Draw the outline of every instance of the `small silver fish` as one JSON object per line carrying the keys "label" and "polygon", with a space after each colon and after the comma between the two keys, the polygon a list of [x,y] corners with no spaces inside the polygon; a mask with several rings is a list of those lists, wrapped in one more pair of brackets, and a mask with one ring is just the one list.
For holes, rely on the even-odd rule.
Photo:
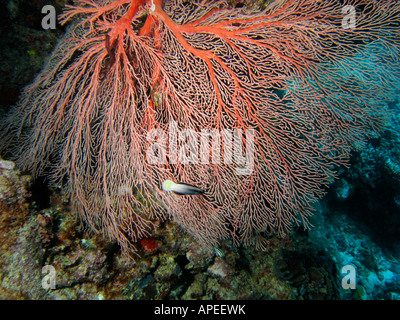
{"label": "small silver fish", "polygon": [[221,249],[217,247],[214,247],[214,252],[215,250],[216,255],[222,258],[226,257],[225,256],[224,251]]}
{"label": "small silver fish", "polygon": [[204,190],[192,185],[184,183],[175,183],[171,180],[167,180],[163,182],[162,189],[165,191],[171,191],[179,195],[195,195],[204,193]]}

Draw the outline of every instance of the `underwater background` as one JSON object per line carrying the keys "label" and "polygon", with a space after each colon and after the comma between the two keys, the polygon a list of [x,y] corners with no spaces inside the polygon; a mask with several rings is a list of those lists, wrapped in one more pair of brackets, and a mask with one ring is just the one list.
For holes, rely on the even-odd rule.
{"label": "underwater background", "polygon": [[[319,203],[317,210],[310,220],[313,227],[306,231],[299,227],[283,238],[271,236],[266,252],[251,248],[237,248],[225,243],[213,253],[201,248],[192,237],[171,221],[160,221],[157,232],[138,243],[140,257],[134,263],[122,255],[117,244],[84,229],[81,222],[71,211],[69,200],[60,186],[49,185],[45,178],[33,179],[6,159],[0,160],[0,299],[206,299],[234,299],[343,300],[400,300],[400,100],[395,97],[388,97],[387,108],[392,111],[388,125],[380,135],[370,139],[363,150],[352,153],[350,168],[340,168],[339,176]],[[46,4],[53,4],[59,12],[67,1],[42,1],[8,0],[0,3],[1,50],[0,55],[0,106],[2,115],[15,104],[22,89],[33,80],[64,31],[59,25],[56,30],[42,30],[40,9]],[[353,266],[356,273],[355,289],[344,288],[343,281],[348,272],[342,273],[343,266]],[[48,273],[44,266],[51,266],[55,273],[55,286],[43,281]]]}

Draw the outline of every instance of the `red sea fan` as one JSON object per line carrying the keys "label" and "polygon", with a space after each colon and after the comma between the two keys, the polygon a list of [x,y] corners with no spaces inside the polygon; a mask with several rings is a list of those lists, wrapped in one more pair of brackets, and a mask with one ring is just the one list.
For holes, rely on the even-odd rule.
{"label": "red sea fan", "polygon": [[[214,246],[223,239],[231,239],[234,244],[261,244],[265,232],[286,233],[294,223],[307,226],[314,202],[323,196],[325,188],[335,176],[335,167],[347,163],[351,149],[360,146],[364,138],[380,125],[382,119],[381,102],[393,90],[399,63],[399,4],[395,1],[379,1],[294,0],[272,1],[263,8],[237,1],[81,0],[67,7],[61,18],[62,23],[70,23],[67,33],[55,49],[43,71],[25,91],[19,103],[9,117],[9,124],[3,131],[2,150],[13,150],[19,165],[39,175],[46,167],[52,180],[65,181],[77,210],[88,225],[118,241],[125,253],[136,253],[135,242],[148,235],[153,227],[152,219],[170,217],[204,244]],[[200,195],[179,195],[161,190],[165,180],[190,184],[206,191]],[[383,77],[378,68],[388,65],[393,74]]]}

